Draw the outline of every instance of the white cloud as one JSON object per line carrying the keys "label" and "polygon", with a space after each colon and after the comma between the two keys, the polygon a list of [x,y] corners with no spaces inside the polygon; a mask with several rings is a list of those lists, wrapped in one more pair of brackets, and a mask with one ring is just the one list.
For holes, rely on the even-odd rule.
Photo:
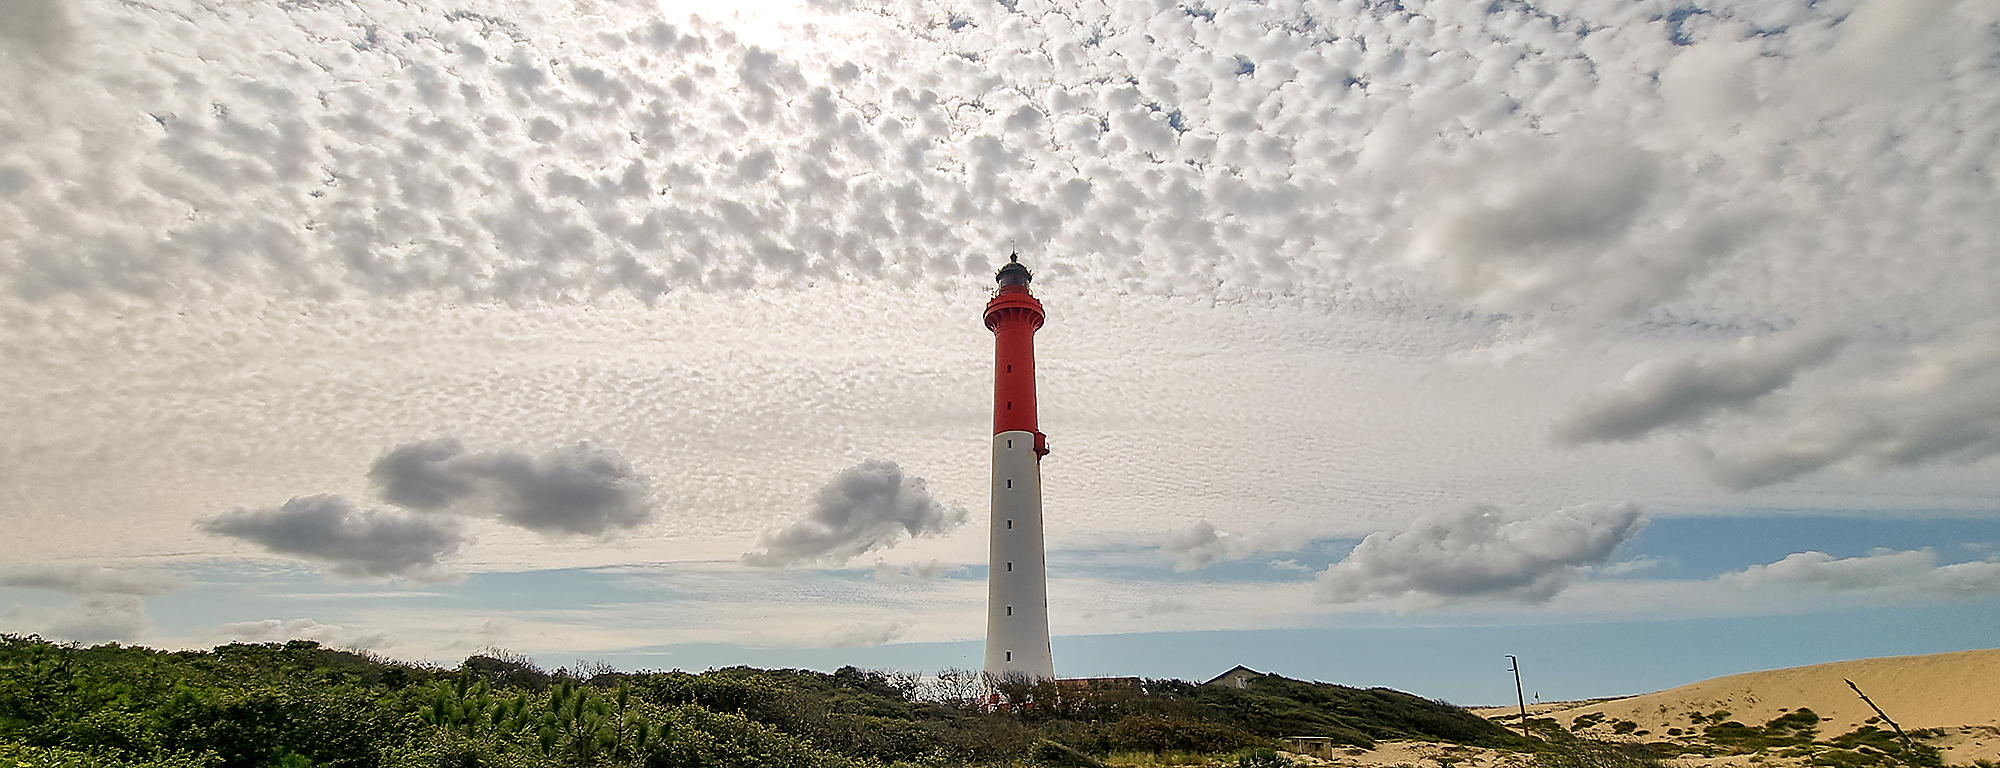
{"label": "white cloud", "polygon": [[922,477],[906,476],[896,463],[884,460],[870,460],[846,469],[819,490],[808,513],[784,528],[766,533],[741,560],[747,564],[766,567],[782,567],[821,563],[840,565],[869,552],[892,547],[905,538],[924,538],[944,535],[964,523],[969,514],[962,508],[949,507],[932,497]]}
{"label": "white cloud", "polygon": [[1927,550],[1882,551],[1851,558],[1837,558],[1819,551],[1797,552],[1771,564],[1751,566],[1742,572],[1726,575],[1720,580],[1728,585],[1761,588],[1806,589],[1838,593],[1868,593],[1939,599],[2000,597],[2000,562],[1974,561],[1939,566],[1935,552]]}
{"label": "white cloud", "polygon": [[310,640],[332,648],[363,650],[374,649],[390,644],[388,633],[380,631],[355,630],[333,625],[323,624],[308,618],[286,620],[270,619],[225,624],[215,631],[216,642],[268,643],[295,640]]}
{"label": "white cloud", "polygon": [[823,647],[860,647],[880,645],[895,641],[903,636],[909,628],[909,622],[898,622],[881,623],[853,623],[836,626],[826,635],[822,643]]}
{"label": "white cloud", "polygon": [[1417,520],[1407,530],[1369,534],[1348,556],[1319,574],[1315,599],[1327,604],[1408,598],[1421,605],[1476,598],[1501,598],[1530,603],[1545,602],[1559,593],[1579,574],[1610,562],[1615,550],[1645,524],[1636,505],[1582,505],[1533,516],[1510,516],[1491,506],[1475,505]]}
{"label": "white cloud", "polygon": [[952,568],[938,558],[932,559],[906,564],[894,564],[881,560],[877,561],[874,571],[874,578],[878,581],[890,582],[907,581],[924,581],[940,579]]}
{"label": "white cloud", "polygon": [[1174,559],[1176,571],[1196,570],[1221,561],[1241,559],[1263,552],[1290,550],[1274,533],[1267,531],[1260,534],[1248,535],[1219,530],[1207,520],[1200,520],[1187,529],[1172,534],[1160,545],[1161,552]]}
{"label": "white cloud", "polygon": [[68,605],[60,608],[18,607],[4,615],[7,623],[47,637],[89,644],[109,642],[130,642],[141,639],[154,627],[146,612],[143,600],[134,595],[103,595],[79,596]]}

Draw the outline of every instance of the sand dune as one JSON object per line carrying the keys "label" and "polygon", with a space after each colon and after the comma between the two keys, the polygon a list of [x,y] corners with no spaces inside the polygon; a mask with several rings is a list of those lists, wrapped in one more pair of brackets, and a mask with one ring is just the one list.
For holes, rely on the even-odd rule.
{"label": "sand dune", "polygon": [[[1727,719],[1755,726],[1800,708],[1810,708],[1821,717],[1820,738],[1850,732],[1876,714],[1842,681],[1851,680],[1905,730],[1935,728],[1945,730],[1946,738],[1935,743],[1946,748],[1946,763],[1964,765],[1976,759],[2000,759],[2000,648],[1920,656],[1889,657],[1840,662],[1727,676],[1650,694],[1612,700],[1533,707],[1532,715],[1551,717],[1566,726],[1585,714],[1602,713],[1607,724],[1590,729],[1591,736],[1609,736],[1612,721],[1626,720],[1637,724],[1634,739],[1657,740],[1702,729],[1691,716],[1727,711]],[[1512,710],[1496,708],[1481,711],[1491,718],[1511,714]]]}

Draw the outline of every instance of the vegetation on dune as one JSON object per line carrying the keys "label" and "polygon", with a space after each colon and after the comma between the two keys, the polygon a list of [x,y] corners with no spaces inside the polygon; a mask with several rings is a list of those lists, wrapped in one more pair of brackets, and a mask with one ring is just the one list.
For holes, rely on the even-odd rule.
{"label": "vegetation on dune", "polygon": [[[1800,708],[1755,726],[1732,719],[1729,711],[1688,714],[1689,728],[1668,728],[1669,740],[1616,745],[1631,757],[1654,760],[1685,757],[1751,756],[1753,761],[1784,757],[1788,764],[1825,768],[1943,768],[1942,751],[1922,741],[1942,735],[1940,730],[1918,730],[1905,735],[1876,727],[1871,721],[1848,733],[1825,739],[1820,738],[1821,717],[1811,709]],[[1608,727],[1614,735],[1645,736],[1631,721],[1607,720],[1602,713],[1591,713],[1573,718],[1568,732],[1582,734]],[[1538,725],[1549,745],[1562,744],[1564,732],[1546,719],[1530,721],[1531,727]],[[1611,746],[1583,739],[1581,743]],[[1569,768],[1550,764],[1542,768]],[[1590,747],[1603,755],[1603,749]]]}
{"label": "vegetation on dune", "polygon": [[930,678],[842,669],[834,673],[734,668],[704,672],[620,673],[604,668],[548,672],[504,652],[472,657],[456,670],[405,664],[306,642],[225,645],[209,651],[169,652],[113,644],[86,648],[0,634],[0,764],[68,768],[377,768],[766,766],[770,768],[903,767],[969,765],[1099,765],[1112,754],[1196,755],[1243,766],[1281,766],[1276,736],[1315,735],[1358,746],[1396,737],[1515,747],[1526,742],[1459,708],[1384,689],[1363,690],[1266,676],[1241,689],[1164,680],[1075,683],[998,681],[1009,701],[1034,703],[992,711],[978,675],[955,670]]}

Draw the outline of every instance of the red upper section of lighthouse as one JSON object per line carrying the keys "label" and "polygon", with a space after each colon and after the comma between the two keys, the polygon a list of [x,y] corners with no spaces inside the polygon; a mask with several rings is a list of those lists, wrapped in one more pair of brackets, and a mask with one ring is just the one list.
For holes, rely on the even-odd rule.
{"label": "red upper section of lighthouse", "polygon": [[1045,315],[1040,303],[1027,289],[1032,277],[1016,257],[995,276],[1000,285],[997,295],[988,303],[984,315],[985,325],[995,333],[996,343],[994,432],[1026,431],[1035,433],[1037,454],[1046,454],[1045,444],[1037,425],[1033,338],[1035,331],[1043,325]]}

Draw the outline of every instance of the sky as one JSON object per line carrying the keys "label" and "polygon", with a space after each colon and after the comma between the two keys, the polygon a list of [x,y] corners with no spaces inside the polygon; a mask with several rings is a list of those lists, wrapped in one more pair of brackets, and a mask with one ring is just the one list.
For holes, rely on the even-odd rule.
{"label": "sky", "polygon": [[0,541],[0,632],[178,648],[302,639],[445,666],[497,648],[558,665],[694,670],[733,665],[935,669],[977,667],[983,632],[992,341],[978,317],[1009,252],[1031,267],[1048,319],[1037,340],[1053,644],[1058,674],[1207,678],[1235,666],[1483,705],[1512,698],[1511,653],[1533,698],[1633,694],[1755,668],[1991,646],[2000,628],[2000,5],[1986,0],[1119,1],[799,0],[740,4],[587,0],[0,0]]}

